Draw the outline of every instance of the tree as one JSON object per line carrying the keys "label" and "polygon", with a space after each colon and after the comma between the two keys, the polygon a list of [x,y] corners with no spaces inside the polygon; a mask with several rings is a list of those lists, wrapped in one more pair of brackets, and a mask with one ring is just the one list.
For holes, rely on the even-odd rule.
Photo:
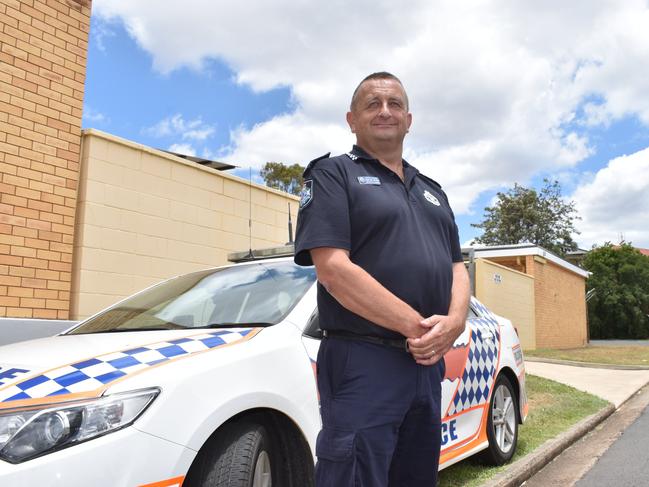
{"label": "tree", "polygon": [[486,207],[482,222],[471,226],[483,229],[484,233],[473,242],[489,245],[503,245],[529,242],[543,247],[557,254],[562,255],[571,250],[576,250],[577,246],[571,235],[578,232],[574,226],[574,221],[579,218],[576,214],[575,203],[571,201],[567,202],[562,198],[560,184],[544,178],[544,185],[540,192],[526,188],[516,183],[513,188],[504,193],[497,193],[497,202],[492,206]]}
{"label": "tree", "polygon": [[622,242],[618,247],[608,243],[601,247],[596,247],[587,254],[582,265],[592,273],[587,282],[587,287],[593,294],[588,303],[588,313],[591,338],[629,338],[640,339],[649,338],[649,257],[642,254],[629,244]]}
{"label": "tree", "polygon": [[296,195],[299,194],[303,181],[302,175],[304,168],[298,164],[294,164],[290,166],[284,164],[280,162],[267,162],[261,169],[260,174],[267,186]]}

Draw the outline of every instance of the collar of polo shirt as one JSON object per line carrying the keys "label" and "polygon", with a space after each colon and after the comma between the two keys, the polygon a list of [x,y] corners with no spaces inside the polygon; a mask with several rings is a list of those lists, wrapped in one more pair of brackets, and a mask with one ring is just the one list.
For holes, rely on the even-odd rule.
{"label": "collar of polo shirt", "polygon": [[[357,162],[358,158],[376,163],[381,164],[378,160],[369,154],[363,149],[359,145],[354,144],[352,150],[347,154],[353,162]],[[404,168],[404,175],[406,171],[413,171],[413,174],[407,179],[411,180],[419,173],[418,169],[412,166],[403,158],[402,161]]]}

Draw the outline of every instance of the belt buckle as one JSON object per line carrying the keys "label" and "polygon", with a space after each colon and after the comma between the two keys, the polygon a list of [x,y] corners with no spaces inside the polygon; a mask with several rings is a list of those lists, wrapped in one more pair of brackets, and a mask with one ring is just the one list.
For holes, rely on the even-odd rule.
{"label": "belt buckle", "polygon": [[409,345],[408,340],[407,338],[404,338],[404,346],[406,353],[410,353]]}

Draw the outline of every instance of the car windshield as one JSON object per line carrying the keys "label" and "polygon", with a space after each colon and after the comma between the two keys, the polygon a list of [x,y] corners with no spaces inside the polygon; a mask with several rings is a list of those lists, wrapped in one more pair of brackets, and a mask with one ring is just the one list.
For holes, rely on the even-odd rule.
{"label": "car windshield", "polygon": [[86,321],[68,334],[78,334],[142,330],[209,328],[240,326],[263,326],[275,324],[283,320],[306,292],[316,279],[314,268],[300,267],[289,261],[273,262],[265,261],[250,264],[196,272],[165,281],[114,306]]}

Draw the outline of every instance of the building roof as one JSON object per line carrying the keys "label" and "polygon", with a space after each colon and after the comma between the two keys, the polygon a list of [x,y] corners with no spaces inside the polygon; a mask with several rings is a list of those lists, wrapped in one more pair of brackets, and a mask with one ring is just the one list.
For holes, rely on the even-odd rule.
{"label": "building roof", "polygon": [[533,255],[539,256],[544,258],[563,268],[581,276],[585,278],[589,277],[590,273],[576,266],[547,250],[539,246],[529,243],[496,246],[480,247],[474,247],[474,254],[476,258],[503,257],[511,257]]}
{"label": "building roof", "polygon": [[[137,150],[163,157],[193,167],[206,171],[216,171],[224,178],[238,182],[245,181],[249,186],[282,196],[284,198],[291,199],[297,202],[300,200],[299,196],[293,195],[262,184],[257,183],[245,178],[240,177],[223,170],[227,168],[216,169],[210,165],[206,164],[196,164],[195,161],[188,160],[187,157],[149,146],[139,143],[96,129],[89,128],[81,130],[82,138],[90,136],[103,139]],[[225,163],[216,163],[219,164],[227,164]],[[231,166],[236,168],[237,166]]]}
{"label": "building roof", "polygon": [[220,162],[180,153],[162,149],[157,149],[162,151],[193,162],[219,170],[227,170],[237,168],[237,166],[226,163]]}

